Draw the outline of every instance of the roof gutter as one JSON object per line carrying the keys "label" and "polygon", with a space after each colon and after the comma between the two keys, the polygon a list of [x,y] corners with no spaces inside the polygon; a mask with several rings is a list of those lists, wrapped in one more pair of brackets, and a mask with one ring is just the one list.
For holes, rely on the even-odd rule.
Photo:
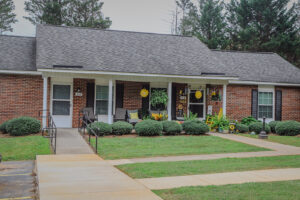
{"label": "roof gutter", "polygon": [[10,74],[25,75],[42,75],[42,73],[37,71],[29,71],[13,70],[0,70],[0,74]]}
{"label": "roof gutter", "polygon": [[221,80],[238,80],[238,77],[234,77],[214,76],[194,76],[178,75],[174,75],[154,74],[147,74],[135,73],[119,72],[115,72],[95,71],[90,71],[70,70],[65,70],[47,69],[38,69],[38,72],[44,72],[61,73],[65,73],[84,74],[88,74],[107,75],[126,76],[146,77],[154,77],[173,78],[179,78],[198,79],[205,79],[210,80],[208,79]]}
{"label": "roof gutter", "polygon": [[249,85],[265,85],[280,86],[285,86],[300,87],[300,84],[292,83],[281,83],[269,82],[265,82],[249,81],[243,81],[231,80],[230,79],[229,84],[234,84]]}

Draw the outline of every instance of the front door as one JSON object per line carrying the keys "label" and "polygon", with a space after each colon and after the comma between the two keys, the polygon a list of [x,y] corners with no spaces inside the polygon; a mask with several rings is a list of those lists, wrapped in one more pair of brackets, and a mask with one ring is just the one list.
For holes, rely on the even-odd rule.
{"label": "front door", "polygon": [[203,119],[205,118],[205,95],[204,90],[200,90],[202,94],[201,98],[197,99],[195,95],[197,90],[190,90],[189,97],[189,113],[191,116],[191,113],[196,114],[198,118]]}
{"label": "front door", "polygon": [[58,128],[71,128],[72,126],[72,85],[70,84],[53,84],[52,87],[52,108],[51,110],[54,122]]}

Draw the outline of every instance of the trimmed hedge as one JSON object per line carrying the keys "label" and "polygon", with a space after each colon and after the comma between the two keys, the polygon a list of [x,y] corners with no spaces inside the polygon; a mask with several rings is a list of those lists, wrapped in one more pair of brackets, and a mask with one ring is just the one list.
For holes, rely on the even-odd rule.
{"label": "trimmed hedge", "polygon": [[277,123],[277,124],[275,128],[276,133],[280,135],[293,136],[300,134],[300,122],[294,121],[284,121]]}
{"label": "trimmed hedge", "polygon": [[102,136],[111,134],[112,132],[112,126],[109,124],[102,122],[94,122],[90,124],[89,124],[87,128],[88,133],[91,134],[92,134],[92,131],[90,130],[94,130],[95,134],[99,135],[97,136]]}
{"label": "trimmed hedge", "polygon": [[154,120],[144,120],[140,122],[139,122],[135,125],[135,129],[138,135],[141,136],[157,136],[161,134],[163,129],[162,123]]}
{"label": "trimmed hedge", "polygon": [[203,122],[199,120],[187,120],[189,121],[185,121],[182,125],[183,129],[185,130],[186,134],[195,135],[205,134],[205,133],[209,132],[209,127]]}
{"label": "trimmed hedge", "polygon": [[[257,134],[258,134],[262,131],[263,125],[263,123],[261,122],[253,122],[255,123],[251,123],[249,126],[249,131],[254,132]],[[265,124],[265,129],[266,133],[270,133],[271,130],[269,125],[267,124]]]}
{"label": "trimmed hedge", "polygon": [[6,129],[6,127],[9,121],[7,121],[3,123],[0,125],[0,132],[4,133],[2,134],[7,134],[8,133]]}
{"label": "trimmed hedge", "polygon": [[116,135],[120,135],[129,134],[132,132],[133,127],[130,123],[122,121],[118,121],[114,123],[113,122],[112,129],[112,133]]}
{"label": "trimmed hedge", "polygon": [[271,130],[272,133],[276,133],[276,132],[275,128],[278,123],[279,122],[281,121],[272,121],[267,124],[270,126]]}
{"label": "trimmed hedge", "polygon": [[247,125],[243,124],[236,124],[236,130],[241,133],[244,133],[249,132],[249,127]]}
{"label": "trimmed hedge", "polygon": [[175,121],[164,121],[162,122],[164,134],[167,135],[173,135],[180,134],[182,130],[182,126],[178,123]]}
{"label": "trimmed hedge", "polygon": [[11,120],[7,122],[6,126],[6,130],[10,135],[15,136],[21,136],[39,133],[41,128],[41,124],[40,121],[34,118],[30,117],[20,117]]}
{"label": "trimmed hedge", "polygon": [[253,117],[251,116],[247,116],[249,117],[246,117],[241,120],[241,124],[243,124],[248,126],[252,123],[257,122],[259,121],[257,120]]}

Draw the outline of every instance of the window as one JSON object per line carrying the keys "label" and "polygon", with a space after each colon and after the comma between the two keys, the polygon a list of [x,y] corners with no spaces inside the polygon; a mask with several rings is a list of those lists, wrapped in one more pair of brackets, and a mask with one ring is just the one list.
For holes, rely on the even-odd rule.
{"label": "window", "polygon": [[108,86],[101,86],[97,85],[96,88],[96,115],[107,115],[108,113]]}
{"label": "window", "polygon": [[273,118],[273,92],[259,92],[258,99],[258,118],[262,118],[264,117],[269,118]]}

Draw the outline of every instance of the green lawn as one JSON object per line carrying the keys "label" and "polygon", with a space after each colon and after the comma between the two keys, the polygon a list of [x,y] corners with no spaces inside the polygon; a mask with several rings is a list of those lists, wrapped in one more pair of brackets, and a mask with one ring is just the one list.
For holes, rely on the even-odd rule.
{"label": "green lawn", "polygon": [[[269,135],[268,140],[272,142],[275,142],[283,144],[295,146],[300,147],[300,137],[290,136],[283,136],[273,135]],[[258,138],[258,135],[242,134],[241,135],[253,138]]]}
{"label": "green lawn", "polygon": [[263,169],[286,168],[295,168],[300,167],[300,155],[296,156],[286,156],[264,157],[242,158],[227,158],[212,160],[181,161],[173,162],[160,162],[144,163],[128,164],[116,166],[122,171],[134,178],[143,178],[160,177],[173,176],[192,175],[196,174],[219,173],[224,172],[243,171]]}
{"label": "green lawn", "polygon": [[[239,152],[246,152],[263,151],[268,149],[262,148],[228,140],[213,136],[170,136],[166,137],[163,136],[159,137],[139,137],[129,138],[123,137],[103,138],[99,138],[98,145],[98,149],[102,158],[107,159],[119,159],[145,157],[164,156],[181,155],[204,154]],[[92,139],[92,144],[94,145],[96,139]]]}
{"label": "green lawn", "polygon": [[300,200],[300,181],[298,180],[296,181],[283,181],[279,182],[257,183],[250,183],[229,185],[219,186],[208,186],[186,187],[178,188],[166,190],[159,190],[153,191],[165,200]]}
{"label": "green lawn", "polygon": [[50,146],[49,143],[49,139],[45,138],[41,136],[26,136],[24,137],[0,138],[0,154],[2,154],[3,161],[24,160],[35,160],[36,155],[51,154]]}

